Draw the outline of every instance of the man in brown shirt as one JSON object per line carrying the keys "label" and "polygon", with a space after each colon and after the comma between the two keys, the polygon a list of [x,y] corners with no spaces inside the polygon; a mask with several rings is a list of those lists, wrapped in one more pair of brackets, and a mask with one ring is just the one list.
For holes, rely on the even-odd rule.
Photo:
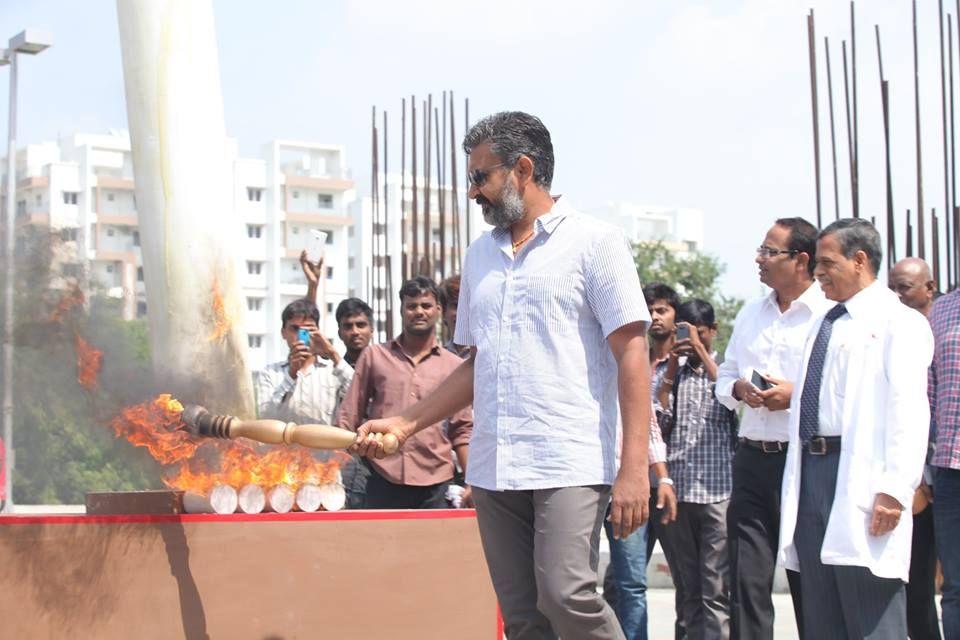
{"label": "man in brown shirt", "polygon": [[[436,285],[430,278],[418,276],[404,283],[400,291],[403,331],[399,337],[384,344],[371,345],[362,352],[356,363],[353,381],[341,406],[338,421],[339,427],[355,430],[367,420],[397,414],[431,393],[463,360],[441,347],[436,340],[436,329],[440,314],[439,297]],[[367,484],[366,507],[405,509],[446,508],[446,488],[454,474],[451,447],[461,466],[466,470],[468,445],[472,429],[472,414],[469,408],[455,414],[446,427],[441,421],[412,436],[397,454],[380,460],[368,460],[373,472]]]}

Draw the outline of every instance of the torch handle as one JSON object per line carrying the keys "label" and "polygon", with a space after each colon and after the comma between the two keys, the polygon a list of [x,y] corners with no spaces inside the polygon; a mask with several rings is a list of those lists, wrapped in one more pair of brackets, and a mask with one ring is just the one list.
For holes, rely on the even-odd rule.
{"label": "torch handle", "polygon": [[[244,421],[234,418],[229,425],[229,438],[243,437],[270,444],[298,444],[309,448],[330,450],[348,448],[354,443],[356,435],[350,431],[324,424],[305,424],[301,425],[274,420],[258,420]],[[396,451],[398,443],[393,435],[382,436],[378,433],[377,440],[383,439],[385,453],[390,454]]]}

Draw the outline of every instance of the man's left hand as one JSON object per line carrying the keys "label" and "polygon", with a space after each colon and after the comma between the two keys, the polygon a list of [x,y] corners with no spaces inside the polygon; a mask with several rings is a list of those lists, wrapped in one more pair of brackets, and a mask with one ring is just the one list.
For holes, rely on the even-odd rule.
{"label": "man's left hand", "polygon": [[465,485],[463,491],[461,495],[461,503],[460,508],[476,508],[472,497],[472,489],[470,485]]}
{"label": "man's left hand", "polygon": [[303,272],[309,284],[316,285],[319,283],[322,274],[323,262],[322,256],[318,263],[311,263],[307,256],[307,250],[302,250],[299,261]]}
{"label": "man's left hand", "polygon": [[657,489],[657,508],[663,512],[660,522],[665,525],[676,520],[677,514],[677,500],[673,485],[665,483],[660,483]]}
{"label": "man's left hand", "polygon": [[889,495],[884,493],[878,493],[876,496],[869,531],[870,535],[877,536],[885,535],[894,529],[897,525],[899,521],[904,507],[896,499]]}
{"label": "man's left hand", "polygon": [[632,473],[624,473],[622,467],[612,488],[612,498],[609,517],[612,525],[614,538],[619,539],[625,539],[637,529],[647,522],[649,514],[649,499],[650,495],[649,476],[646,472]]}
{"label": "man's left hand", "polygon": [[324,359],[333,361],[335,365],[339,360],[339,356],[332,344],[318,329],[315,328],[310,331],[311,337],[311,349],[314,354]]}
{"label": "man's left hand", "polygon": [[763,401],[763,405],[770,411],[779,411],[789,408],[793,391],[793,385],[790,381],[773,378],[768,376],[763,377],[773,385],[770,389],[758,392]]}

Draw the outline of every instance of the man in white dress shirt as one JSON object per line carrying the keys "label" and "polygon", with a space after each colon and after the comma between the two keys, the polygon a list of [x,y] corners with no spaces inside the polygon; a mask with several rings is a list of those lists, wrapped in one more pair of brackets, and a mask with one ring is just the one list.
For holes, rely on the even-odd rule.
{"label": "man in white dress shirt", "polygon": [[[482,119],[466,134],[463,146],[469,157],[470,196],[482,206],[485,219],[496,228],[470,244],[462,273],[455,343],[472,347],[472,353],[434,393],[396,417],[369,422],[358,429],[358,450],[365,455],[383,455],[382,447],[367,437],[373,432],[393,433],[400,441],[473,401],[475,418],[467,480],[473,489],[481,541],[510,640],[580,640],[625,638],[614,613],[596,591],[599,531],[608,507],[615,537],[625,538],[646,521],[649,507],[648,434],[651,406],[646,328],[649,318],[629,244],[620,229],[577,214],[564,198],[552,197],[553,150],[549,132],[538,118],[519,112],[504,112]],[[622,416],[622,449],[619,470],[616,463],[617,406]]]}
{"label": "man in white dress shirt", "polygon": [[[733,460],[733,486],[727,513],[730,557],[731,635],[733,639],[772,640],[774,624],[773,587],[780,518],[780,494],[789,436],[790,402],[793,386],[803,364],[803,348],[811,326],[831,307],[813,278],[818,229],[806,220],[797,217],[777,219],[755,253],[760,281],[773,290],[767,295],[746,305],[738,314],[723,363],[719,367],[716,396],[728,409],[742,410],[738,447]],[[801,627],[799,573],[787,572],[798,623]],[[773,386],[763,390],[753,384],[754,371]]]}
{"label": "man in white dress shirt", "polygon": [[876,280],[882,257],[880,235],[867,220],[850,218],[834,222],[820,233],[817,247],[815,275],[827,298],[836,303],[812,329],[805,348],[804,366],[791,399],[790,439],[783,484],[779,560],[788,568],[801,571],[804,638],[820,640],[861,638],[901,640],[907,636],[904,584],[908,577],[913,519],[901,515],[910,505],[922,474],[928,438],[929,411],[926,373],[933,354],[932,332],[924,316],[900,303],[896,295]]}

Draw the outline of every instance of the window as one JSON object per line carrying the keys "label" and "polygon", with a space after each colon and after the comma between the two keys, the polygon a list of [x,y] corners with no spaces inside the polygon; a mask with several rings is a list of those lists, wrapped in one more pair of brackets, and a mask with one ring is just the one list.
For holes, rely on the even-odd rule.
{"label": "window", "polygon": [[35,198],[35,202],[37,206],[38,206],[42,205],[43,197],[42,199],[42,194],[36,194]]}
{"label": "window", "polygon": [[292,263],[291,266],[291,270],[295,272],[298,271],[299,264],[297,263]]}
{"label": "window", "polygon": [[299,199],[300,196],[299,191],[295,190],[292,193],[292,198],[297,199]]}
{"label": "window", "polygon": [[325,244],[329,245],[333,245],[334,232],[331,230],[325,232],[327,233]]}
{"label": "window", "polygon": [[111,274],[113,273],[114,269],[114,268],[113,264],[107,264],[105,269],[106,273]]}
{"label": "window", "polygon": [[325,209],[333,208],[333,196],[328,194],[318,194],[318,207]]}
{"label": "window", "polygon": [[384,234],[386,230],[386,225],[383,223],[378,223],[374,225],[374,233],[380,235]]}
{"label": "window", "polygon": [[333,278],[333,267],[327,267],[327,278],[328,280]]}
{"label": "window", "polygon": [[65,228],[61,230],[61,239],[64,241],[76,241],[78,236],[78,229],[74,228]]}
{"label": "window", "polygon": [[139,282],[143,282],[144,280],[144,276],[143,267],[141,266],[137,268],[137,281]]}
{"label": "window", "polygon": [[253,311],[257,311],[261,310],[262,306],[263,298],[255,297],[247,297],[247,304],[248,310]]}
{"label": "window", "polygon": [[248,238],[261,238],[262,235],[263,225],[247,224],[247,230]]}
{"label": "window", "polygon": [[112,237],[115,235],[115,231],[113,227],[108,227],[106,231],[108,237]]}
{"label": "window", "polygon": [[299,227],[292,227],[292,234],[295,235],[299,235],[300,229]]}
{"label": "window", "polygon": [[111,202],[115,201],[115,194],[111,193],[107,193],[106,196],[107,196],[107,200]]}
{"label": "window", "polygon": [[262,344],[262,340],[263,336],[254,334],[248,334],[248,344],[249,348],[261,348]]}
{"label": "window", "polygon": [[334,313],[334,310],[333,303],[327,303],[326,308],[327,306],[327,312],[330,313]]}
{"label": "window", "polygon": [[26,207],[27,203],[26,200],[21,200],[17,202],[16,214],[19,218],[26,215]]}
{"label": "window", "polygon": [[354,269],[355,267],[355,259],[353,256],[349,256],[348,259],[348,268],[350,269]]}
{"label": "window", "polygon": [[133,245],[136,246],[140,246],[140,236],[139,231],[136,230],[132,232],[133,239],[132,237]]}
{"label": "window", "polygon": [[[62,192],[63,200],[64,204],[71,205],[76,205],[78,202],[78,193],[65,191]],[[36,203],[40,204],[42,200],[38,194],[37,198],[38,202]]]}
{"label": "window", "polygon": [[139,301],[137,304],[137,317],[144,317],[147,313],[147,304],[143,301]]}
{"label": "window", "polygon": [[247,261],[248,274],[253,275],[257,275],[261,274],[263,263],[258,261]]}
{"label": "window", "polygon": [[348,237],[353,238],[355,234],[353,225],[348,226]]}
{"label": "window", "polygon": [[262,200],[263,190],[262,188],[252,187],[247,187],[248,201],[255,202],[259,202]]}

